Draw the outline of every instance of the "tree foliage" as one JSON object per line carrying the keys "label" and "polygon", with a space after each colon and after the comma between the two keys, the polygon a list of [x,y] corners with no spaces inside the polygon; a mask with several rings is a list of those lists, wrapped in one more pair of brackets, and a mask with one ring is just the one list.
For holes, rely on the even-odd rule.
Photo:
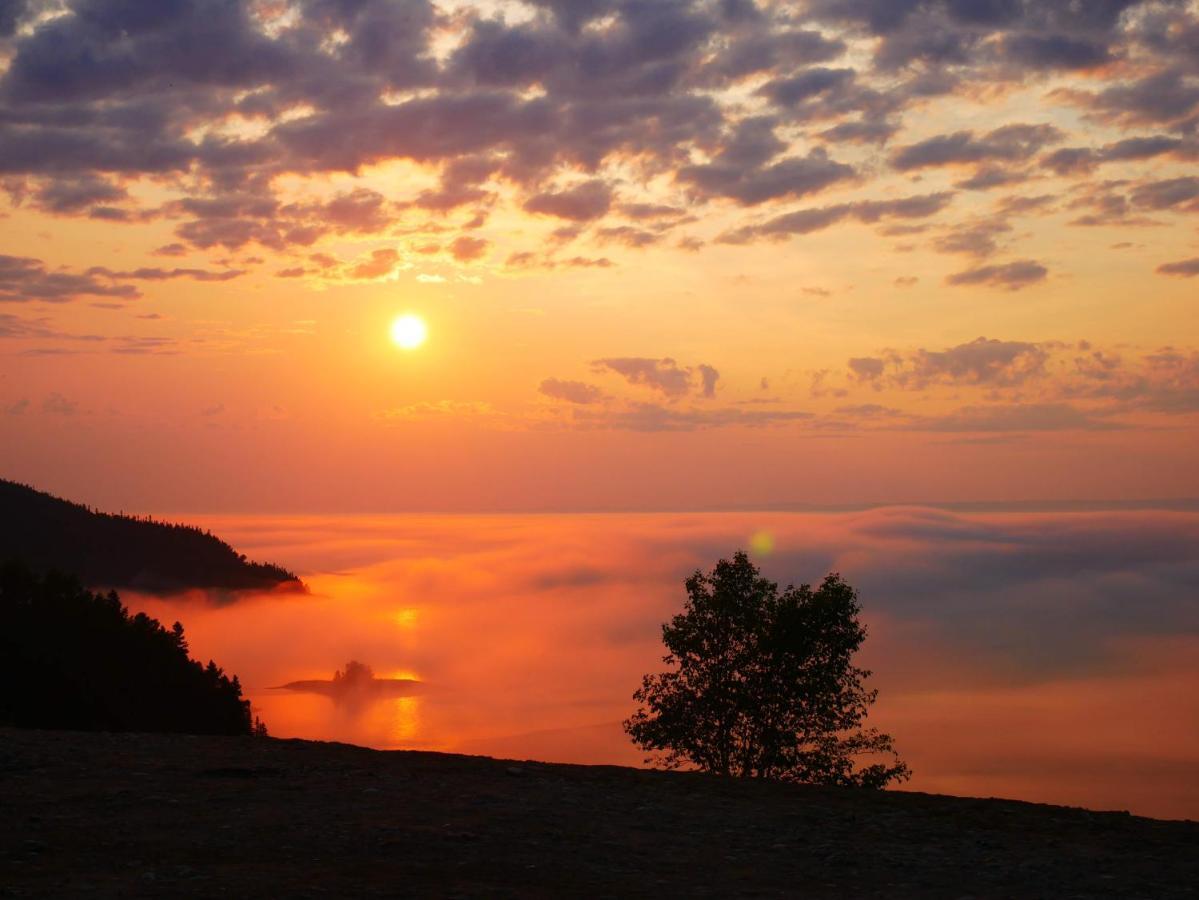
{"label": "tree foliage", "polygon": [[40,577],[21,564],[11,563],[0,567],[0,723],[26,727],[90,730],[174,732],[205,734],[252,734],[254,724],[237,676],[229,677],[211,660],[204,666],[190,658],[182,625],[177,622],[168,630],[146,614],[129,615],[116,593],[94,594],[82,588],[76,579],[53,573]]}
{"label": "tree foliage", "polygon": [[[623,725],[637,746],[657,755],[648,760],[672,768],[689,766],[720,775],[879,788],[911,774],[895,753],[889,736],[861,725],[878,693],[863,686],[870,672],[852,665],[852,658],[866,637],[855,590],[832,573],[814,590],[807,584],[779,591],[777,584],[766,579],[741,551],[730,561],[721,559],[707,576],[697,570],[686,582],[687,598],[683,612],[662,627],[668,671],[645,677],[634,698],[642,706]],[[871,760],[859,767],[861,755]]]}

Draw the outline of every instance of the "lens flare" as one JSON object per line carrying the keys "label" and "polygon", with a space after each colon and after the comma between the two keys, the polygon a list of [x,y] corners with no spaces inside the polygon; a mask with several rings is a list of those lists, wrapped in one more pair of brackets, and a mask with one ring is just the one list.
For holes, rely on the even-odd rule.
{"label": "lens flare", "polygon": [[775,550],[775,538],[773,534],[766,530],[759,530],[750,537],[749,543],[751,552],[758,557],[767,557]]}

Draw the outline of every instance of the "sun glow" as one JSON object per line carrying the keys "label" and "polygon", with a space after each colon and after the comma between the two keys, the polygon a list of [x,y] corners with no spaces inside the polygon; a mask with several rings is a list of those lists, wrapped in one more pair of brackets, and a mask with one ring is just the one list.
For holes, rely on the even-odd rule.
{"label": "sun glow", "polygon": [[402,349],[407,350],[416,349],[424,343],[427,337],[427,327],[424,321],[419,316],[412,314],[406,314],[398,317],[391,323],[390,335],[393,342]]}

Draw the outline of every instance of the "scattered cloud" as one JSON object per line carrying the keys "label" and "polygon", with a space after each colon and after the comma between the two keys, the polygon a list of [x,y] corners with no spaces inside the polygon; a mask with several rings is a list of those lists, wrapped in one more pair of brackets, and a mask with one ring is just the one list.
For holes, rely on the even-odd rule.
{"label": "scattered cloud", "polygon": [[101,269],[82,273],[48,269],[42,261],[34,258],[0,255],[0,302],[20,302],[34,300],[54,302],[66,302],[85,296],[136,299],[141,293],[132,285],[114,283]]}
{"label": "scattered cloud", "polygon": [[1039,262],[1032,260],[1019,260],[1010,263],[980,266],[949,275],[946,280],[948,284],[960,286],[978,285],[1002,288],[1013,292],[1046,279],[1049,270]]}
{"label": "scattered cloud", "polygon": [[613,197],[611,188],[606,182],[596,179],[559,191],[545,191],[534,195],[524,202],[524,209],[528,212],[551,216],[578,222],[590,221],[604,216],[611,207]]}
{"label": "scattered cloud", "polygon": [[1199,276],[1199,257],[1189,259],[1176,262],[1163,264],[1157,267],[1156,271],[1161,274],[1184,277],[1188,278],[1192,277]]}
{"label": "scattered cloud", "polygon": [[604,392],[596,386],[584,382],[556,379],[544,379],[539,386],[539,392],[550,398],[576,404],[586,405],[602,402],[605,398]]}
{"label": "scattered cloud", "polygon": [[973,406],[964,407],[947,415],[923,418],[905,424],[905,429],[950,432],[968,432],[972,433],[1080,430],[1095,431],[1115,430],[1125,426],[1099,418],[1065,403]]}
{"label": "scattered cloud", "polygon": [[60,393],[54,392],[44,398],[41,405],[42,413],[61,416],[73,416],[79,411],[78,403],[67,398]]}
{"label": "scattered cloud", "polygon": [[621,376],[631,385],[643,386],[659,392],[674,400],[692,393],[698,380],[697,393],[703,397],[714,397],[719,374],[715,368],[703,363],[696,367],[679,367],[674,359],[664,358],[621,357],[595,360],[592,364],[592,369],[597,372],[612,372]]}

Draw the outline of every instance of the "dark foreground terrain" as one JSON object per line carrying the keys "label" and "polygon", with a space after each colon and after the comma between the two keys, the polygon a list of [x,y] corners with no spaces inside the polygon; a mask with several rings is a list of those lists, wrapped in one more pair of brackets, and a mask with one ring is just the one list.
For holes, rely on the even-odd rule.
{"label": "dark foreground terrain", "polygon": [[1015,802],[780,786],[617,768],[538,764],[415,752],[379,752],[342,745],[265,739],[0,730],[0,896],[135,896],[584,896],[1021,897],[1199,897],[1199,825]]}

